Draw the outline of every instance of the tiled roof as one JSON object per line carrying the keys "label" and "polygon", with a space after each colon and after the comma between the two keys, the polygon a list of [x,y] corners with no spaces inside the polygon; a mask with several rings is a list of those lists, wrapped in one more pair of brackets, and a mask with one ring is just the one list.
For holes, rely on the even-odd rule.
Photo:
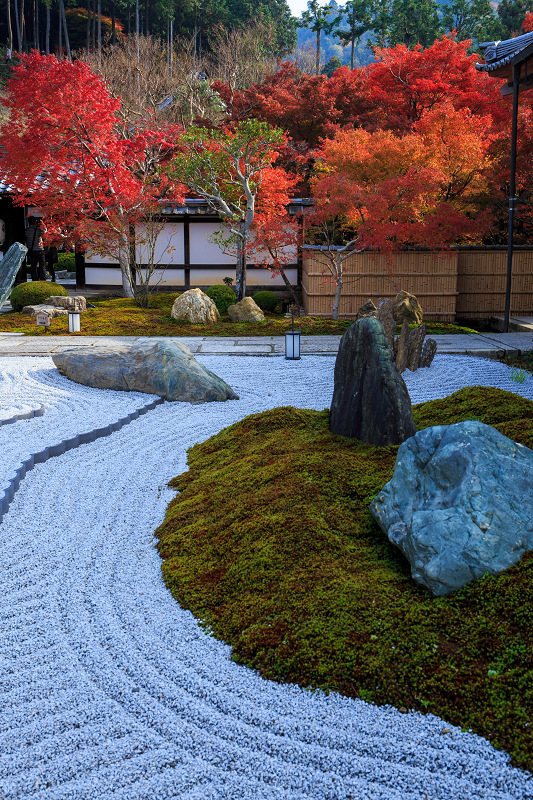
{"label": "tiled roof", "polygon": [[533,31],[522,35],[515,38],[501,41],[485,42],[479,46],[485,49],[485,64],[476,63],[476,68],[480,71],[491,72],[507,65],[511,63],[515,57],[533,43]]}

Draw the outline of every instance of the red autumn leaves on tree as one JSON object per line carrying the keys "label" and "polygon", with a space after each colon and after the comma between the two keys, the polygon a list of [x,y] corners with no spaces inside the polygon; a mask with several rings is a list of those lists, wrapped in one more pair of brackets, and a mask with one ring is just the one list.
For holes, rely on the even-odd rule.
{"label": "red autumn leaves on tree", "polygon": [[[156,210],[159,198],[167,193],[169,181],[159,175],[159,165],[175,152],[181,131],[160,126],[124,127],[117,117],[121,102],[111,96],[105,84],[81,61],[59,61],[53,56],[43,56],[34,51],[29,55],[23,55],[7,85],[8,95],[4,103],[10,109],[10,122],[0,133],[0,145],[3,150],[2,169],[4,180],[17,189],[17,202],[40,207],[47,217],[47,225],[51,237],[70,236],[73,240],[82,241],[104,254],[118,259],[122,272],[124,293],[133,296],[134,284],[130,262],[131,228]],[[172,186],[173,200],[183,195],[179,186]]]}

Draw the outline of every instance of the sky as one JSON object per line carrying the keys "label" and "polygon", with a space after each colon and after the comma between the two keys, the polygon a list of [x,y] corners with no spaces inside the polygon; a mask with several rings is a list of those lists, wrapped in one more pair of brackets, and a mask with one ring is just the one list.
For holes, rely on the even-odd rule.
{"label": "sky", "polygon": [[[302,12],[307,9],[307,0],[287,0],[289,6],[293,15],[300,18]],[[326,5],[325,1],[323,4]]]}

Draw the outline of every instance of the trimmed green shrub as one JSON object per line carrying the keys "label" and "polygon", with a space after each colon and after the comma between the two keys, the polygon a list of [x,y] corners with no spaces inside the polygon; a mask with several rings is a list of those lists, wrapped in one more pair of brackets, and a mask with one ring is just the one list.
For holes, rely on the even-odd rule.
{"label": "trimmed green shrub", "polygon": [[253,300],[259,307],[263,311],[274,313],[275,309],[279,302],[278,296],[272,291],[265,290],[257,292],[253,296]]}
{"label": "trimmed green shrub", "polygon": [[65,270],[69,272],[76,272],[75,253],[58,253],[57,270]]}
{"label": "trimmed green shrub", "polygon": [[62,286],[52,282],[42,281],[21,283],[14,287],[11,293],[10,300],[13,310],[19,313],[24,306],[31,305],[42,304],[49,296],[68,296],[68,291]]}
{"label": "trimmed green shrub", "polygon": [[220,314],[225,314],[230,305],[236,304],[236,296],[234,291],[231,287],[224,285],[217,285],[210,287],[206,290],[205,294],[213,300]]}

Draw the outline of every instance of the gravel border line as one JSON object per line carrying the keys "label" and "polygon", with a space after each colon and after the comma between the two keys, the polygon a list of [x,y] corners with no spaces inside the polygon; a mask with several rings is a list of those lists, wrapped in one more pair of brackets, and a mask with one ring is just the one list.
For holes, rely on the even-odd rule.
{"label": "gravel border line", "polygon": [[[48,447],[32,455],[17,468],[13,477],[8,478],[8,486],[5,490],[0,501],[0,524],[3,519],[3,515],[7,512],[20,483],[26,475],[36,464],[45,462],[50,458],[59,456],[72,449],[110,435],[164,402],[164,398],[161,397],[155,400],[112,423],[106,426],[87,431]],[[36,411],[16,416],[6,421],[0,421],[0,424],[9,424],[24,419],[30,419],[37,416],[42,416],[46,410],[42,407]]]}
{"label": "gravel border line", "polygon": [[43,416],[46,410],[44,406],[40,406],[39,408],[20,414],[15,415],[12,417],[5,419],[0,419],[0,426],[15,423],[22,420],[28,420],[37,417]]}

